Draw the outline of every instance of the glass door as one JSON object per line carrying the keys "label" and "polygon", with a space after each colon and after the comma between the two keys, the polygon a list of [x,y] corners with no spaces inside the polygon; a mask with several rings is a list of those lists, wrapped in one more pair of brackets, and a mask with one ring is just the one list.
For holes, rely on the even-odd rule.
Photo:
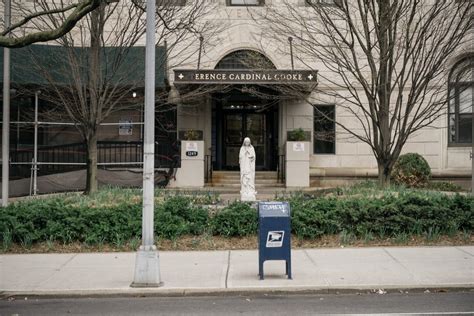
{"label": "glass door", "polygon": [[224,161],[224,165],[226,169],[239,169],[239,154],[240,148],[243,142],[243,132],[244,124],[242,113],[226,113],[224,116],[224,130],[223,137]]}
{"label": "glass door", "polygon": [[261,170],[265,169],[266,153],[265,122],[265,115],[261,113],[255,113],[244,111],[236,113],[224,113],[223,147],[223,158],[224,162],[223,167],[229,170],[239,170],[239,152],[245,137],[249,137],[256,153],[256,169]]}
{"label": "glass door", "polygon": [[265,152],[266,154],[265,145],[265,115],[260,113],[245,113],[245,128],[244,137],[249,137],[254,148],[256,153],[256,169],[261,170],[265,168]]}

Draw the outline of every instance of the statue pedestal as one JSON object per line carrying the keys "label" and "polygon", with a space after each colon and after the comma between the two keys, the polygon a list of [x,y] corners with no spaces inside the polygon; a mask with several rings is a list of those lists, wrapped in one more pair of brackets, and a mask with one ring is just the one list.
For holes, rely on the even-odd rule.
{"label": "statue pedestal", "polygon": [[199,187],[200,188],[204,187],[205,183],[204,174],[205,176],[204,151],[204,141],[181,141],[181,168],[178,169],[176,173],[176,181],[170,181],[170,187],[195,188]]}
{"label": "statue pedestal", "polygon": [[310,187],[310,170],[309,166],[310,156],[310,142],[298,142],[288,141],[286,144],[286,187]]}

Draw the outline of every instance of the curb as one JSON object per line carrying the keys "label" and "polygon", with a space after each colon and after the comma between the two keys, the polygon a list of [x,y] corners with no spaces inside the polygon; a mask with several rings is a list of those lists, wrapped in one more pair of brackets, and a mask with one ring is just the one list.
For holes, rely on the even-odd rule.
{"label": "curb", "polygon": [[0,300],[23,297],[52,298],[62,298],[111,297],[188,297],[211,296],[228,296],[265,295],[319,295],[330,294],[334,295],[343,294],[369,294],[378,295],[399,293],[432,293],[455,292],[474,292],[474,284],[448,284],[450,285],[402,286],[396,286],[390,285],[382,287],[365,286],[347,287],[342,288],[338,287],[255,287],[232,289],[234,288],[198,288],[176,289],[166,289],[154,288],[146,289],[142,288],[138,289],[129,288],[119,289],[77,290],[47,290],[25,291],[0,291]]}

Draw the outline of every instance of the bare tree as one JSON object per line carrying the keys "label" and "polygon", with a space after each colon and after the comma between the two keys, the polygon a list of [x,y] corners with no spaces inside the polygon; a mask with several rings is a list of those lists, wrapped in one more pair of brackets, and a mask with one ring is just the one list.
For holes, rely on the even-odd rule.
{"label": "bare tree", "polygon": [[[140,65],[144,60],[144,51],[143,46],[138,56],[132,54],[145,32],[144,9],[138,2],[117,2],[106,5],[104,1],[99,7],[84,18],[71,32],[55,41],[61,47],[54,56],[37,56],[32,48],[27,57],[47,83],[41,96],[56,106],[54,110],[48,113],[50,119],[61,120],[68,118],[74,122],[87,147],[87,168],[86,193],[97,191],[97,148],[98,130],[101,123],[114,112],[132,108],[136,109],[138,99],[130,100],[133,91],[144,86],[144,65],[138,68],[129,55],[140,58]],[[157,46],[167,46],[166,55],[162,55],[156,65],[157,69],[166,69],[171,53],[196,55],[198,48],[196,42],[199,36],[206,33],[209,42],[214,31],[209,23],[199,22],[202,17],[209,12],[211,6],[204,6],[201,0],[196,0],[185,6],[177,5],[176,1],[162,1],[157,8]],[[68,17],[64,14],[59,14],[54,19],[46,18],[38,20],[34,27],[56,28]],[[167,104],[167,90],[157,89],[157,105],[163,111],[171,109]],[[46,10],[53,11],[57,6],[62,7],[65,3],[40,0],[39,4]],[[195,91],[186,95],[196,95],[202,93]]]}
{"label": "bare tree", "polygon": [[[103,1],[99,7],[84,18],[73,31],[56,40],[56,50],[53,56],[42,56],[37,50],[29,49],[27,56],[33,67],[48,83],[43,87],[42,97],[55,106],[54,111],[49,112],[50,120],[74,122],[87,147],[87,168],[86,193],[97,191],[97,133],[99,126],[110,114],[137,105],[129,101],[132,91],[138,87],[143,87],[143,75],[138,73],[131,63],[131,50],[144,33],[145,25],[142,16],[144,12],[131,3],[114,2],[108,5]],[[38,29],[44,28],[51,29],[63,24],[67,14],[57,14],[53,20],[49,17],[37,20],[34,25]],[[49,12],[64,6],[64,2],[53,2],[41,0],[36,4]],[[138,56],[144,59],[144,52]]]}
{"label": "bare tree", "polygon": [[[3,31],[0,35],[0,47],[18,48],[39,42],[44,42],[57,39],[70,32],[81,19],[105,2],[101,0],[80,0],[75,1],[70,1],[54,8],[50,9],[21,1],[13,1],[12,8],[13,23],[7,28],[3,27]],[[46,29],[39,29],[30,27],[44,18],[55,19],[60,15],[63,17],[60,22],[52,28]]]}
{"label": "bare tree", "polygon": [[357,124],[350,124],[334,121],[347,135],[369,145],[375,156],[378,166],[379,182],[383,185],[389,184],[391,170],[408,138],[421,129],[430,126],[446,113],[447,97],[447,63],[457,48],[467,43],[473,25],[471,1],[382,0],[370,1],[354,1],[344,0],[328,2],[316,1],[306,1],[306,6],[296,6],[294,1],[282,0],[282,4],[271,7],[256,17],[263,27],[282,42],[282,47],[288,47],[288,37],[292,37],[295,54],[300,65],[319,70],[319,86],[310,98],[291,87],[284,87],[285,95],[307,99],[311,104],[322,100],[335,100],[339,111],[349,114]]}

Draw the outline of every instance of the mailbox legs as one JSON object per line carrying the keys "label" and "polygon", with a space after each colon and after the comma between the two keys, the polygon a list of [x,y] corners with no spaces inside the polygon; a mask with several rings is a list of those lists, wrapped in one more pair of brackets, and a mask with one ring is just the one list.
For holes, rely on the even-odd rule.
{"label": "mailbox legs", "polygon": [[[288,278],[288,279],[292,279],[291,266],[291,256],[289,260],[285,260],[286,274]],[[264,280],[264,270],[263,272],[264,264],[264,259],[263,261],[260,257],[259,259],[259,278],[260,280]]]}
{"label": "mailbox legs", "polygon": [[291,260],[292,259],[286,261],[286,274],[288,277],[288,279],[292,279],[291,268]]}

